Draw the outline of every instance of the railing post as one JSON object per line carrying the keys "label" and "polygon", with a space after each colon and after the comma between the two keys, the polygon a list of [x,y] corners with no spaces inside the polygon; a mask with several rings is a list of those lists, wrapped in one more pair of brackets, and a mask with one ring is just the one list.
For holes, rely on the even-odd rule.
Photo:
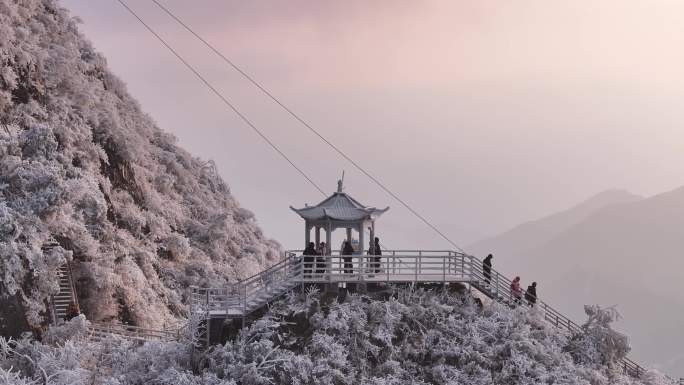
{"label": "railing post", "polygon": [[390,271],[389,273],[390,268],[389,263],[389,257],[383,257],[383,262],[380,263],[382,263],[384,262],[384,268],[386,272],[386,280],[388,284],[390,280]]}
{"label": "railing post", "polygon": [[395,274],[396,274],[396,252],[394,251],[392,251],[393,262],[392,263],[392,273]]}
{"label": "railing post", "polygon": [[419,251],[418,254],[419,254],[419,258],[418,260],[419,262],[417,271],[421,273],[422,273],[422,251]]}
{"label": "railing post", "polygon": [[[500,275],[498,271],[496,273],[496,279],[495,290],[494,294],[498,296],[500,291]],[[491,280],[491,277],[490,278]],[[491,284],[490,285],[491,287]]]}
{"label": "railing post", "polygon": [[361,251],[361,253],[358,258],[358,267],[356,271],[357,279],[359,281],[363,280],[363,273],[365,269],[363,266],[363,259],[364,259],[363,255],[363,251]]}
{"label": "railing post", "polygon": [[209,309],[210,297],[210,289],[206,289],[206,308]]}
{"label": "railing post", "polygon": [[414,274],[414,283],[417,283],[418,279],[418,272],[420,268],[421,258],[422,260],[421,253],[422,252],[419,252],[419,256],[415,259]]}

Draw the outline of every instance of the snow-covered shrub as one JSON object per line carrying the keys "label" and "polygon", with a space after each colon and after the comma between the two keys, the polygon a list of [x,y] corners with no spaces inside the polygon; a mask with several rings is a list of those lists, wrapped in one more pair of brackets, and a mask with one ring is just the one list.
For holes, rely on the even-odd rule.
{"label": "snow-covered shrub", "polygon": [[[344,301],[331,303],[314,290],[289,297],[274,304],[267,315],[241,331],[235,339],[204,351],[193,349],[191,341],[137,343],[114,337],[93,343],[79,338],[66,340],[56,345],[46,345],[27,340],[11,341],[0,339],[0,379],[20,384],[47,383],[51,385],[82,384],[107,385],[168,384],[250,385],[263,384],[371,384],[375,385],[400,384],[499,384],[674,385],[664,376],[652,371],[638,379],[627,376],[609,366],[579,362],[567,348],[575,339],[545,322],[542,312],[521,307],[513,309],[494,303],[481,309],[468,297],[442,292],[399,290],[387,300],[380,300],[361,295],[349,295]],[[606,324],[605,310],[593,306],[588,324]],[[600,351],[604,348],[602,340],[586,338],[578,348]]]}
{"label": "snow-covered shrub", "polygon": [[89,322],[82,313],[80,315],[69,320],[60,325],[50,327],[43,337],[43,342],[52,345],[63,344],[68,340],[79,340],[87,337]]}
{"label": "snow-covered shrub", "polygon": [[588,320],[582,327],[582,333],[574,335],[566,348],[577,362],[587,365],[595,364],[602,366],[615,364],[618,361],[627,356],[630,350],[629,340],[627,336],[612,329],[610,325],[619,318],[619,314],[615,308],[603,308],[598,305],[588,306],[585,306],[585,312],[588,316]]}

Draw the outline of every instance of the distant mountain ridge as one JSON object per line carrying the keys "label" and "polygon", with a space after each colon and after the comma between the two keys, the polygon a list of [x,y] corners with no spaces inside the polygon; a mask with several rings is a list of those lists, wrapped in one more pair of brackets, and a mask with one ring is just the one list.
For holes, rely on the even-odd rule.
{"label": "distant mountain ridge", "polygon": [[484,255],[491,253],[510,255],[516,255],[526,251],[530,248],[549,241],[587,218],[599,209],[615,204],[634,202],[644,199],[643,197],[633,194],[625,190],[613,189],[601,192],[566,210],[538,219],[526,222],[502,234],[479,241],[467,247],[468,252],[478,255]]}
{"label": "distant mountain ridge", "polygon": [[494,265],[506,272],[522,276],[523,282],[538,281],[540,296],[568,314],[580,317],[582,305],[594,303],[617,305],[624,318],[622,325],[632,337],[635,358],[646,363],[659,364],[666,371],[678,376],[684,376],[684,357],[681,353],[684,339],[681,327],[684,323],[684,256],[684,186],[655,196],[641,198],[625,193],[614,194],[618,201],[611,199],[588,200],[601,204],[581,204],[567,211],[525,224],[501,235],[477,243],[467,251],[479,254],[494,252]]}

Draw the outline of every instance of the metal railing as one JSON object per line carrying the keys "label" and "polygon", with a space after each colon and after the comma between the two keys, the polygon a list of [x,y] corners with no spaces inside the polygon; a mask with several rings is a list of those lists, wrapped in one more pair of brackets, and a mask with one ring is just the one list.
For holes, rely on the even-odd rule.
{"label": "metal railing", "polygon": [[215,314],[223,316],[243,316],[263,301],[267,301],[270,297],[278,294],[291,283],[295,282],[296,274],[295,255],[291,255],[276,264],[261,272],[238,282],[224,287],[212,288],[191,287],[191,311],[202,313],[209,319]]}
{"label": "metal railing", "polygon": [[299,283],[335,283],[374,282],[463,282],[468,281],[472,274],[464,258],[451,252],[427,252],[417,251],[413,256],[407,251],[392,251],[380,256],[372,255],[331,255],[325,256],[307,255],[299,256],[293,262],[296,268],[295,280]]}
{"label": "metal railing", "polygon": [[[444,283],[455,282],[467,283],[477,290],[496,301],[513,305],[523,302],[522,293],[517,295],[511,292],[511,280],[493,268],[486,276],[481,260],[473,256],[449,250],[384,250],[382,256],[367,255],[361,254],[343,255],[338,251],[333,251],[331,256],[303,255],[301,250],[288,251],[282,260],[269,268],[242,281],[220,288],[192,288],[191,303],[192,311],[201,312],[208,318],[215,312],[223,316],[244,316],[283,292],[299,284],[312,283],[339,283],[378,282],[397,283],[440,282]],[[536,306],[543,311],[545,320],[556,327],[563,328],[572,333],[582,333],[582,327],[545,302],[537,299]],[[627,357],[617,364],[625,373],[638,378],[648,371]],[[678,384],[684,385],[684,378]]]}
{"label": "metal railing", "polygon": [[89,326],[89,338],[111,336],[118,336],[126,339],[143,341],[154,340],[170,341],[179,339],[179,331],[161,330],[150,329],[129,325],[102,323],[97,323],[91,322]]}

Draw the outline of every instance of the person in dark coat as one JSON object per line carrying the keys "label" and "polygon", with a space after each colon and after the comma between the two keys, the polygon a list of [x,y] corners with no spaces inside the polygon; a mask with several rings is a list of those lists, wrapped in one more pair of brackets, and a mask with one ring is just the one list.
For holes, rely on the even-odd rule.
{"label": "person in dark coat", "polygon": [[379,238],[376,236],[373,242],[372,240],[368,251],[368,255],[375,255],[371,258],[368,258],[370,263],[369,264],[371,268],[371,272],[377,273],[381,272],[380,268],[382,251],[381,250]]}
{"label": "person in dark coat", "polygon": [[529,285],[525,294],[525,300],[527,301],[528,305],[533,306],[536,304],[537,298],[536,288],[537,284],[536,282],[533,282],[530,286]]}
{"label": "person in dark coat", "polygon": [[488,255],[483,261],[483,273],[486,284],[490,284],[491,280],[491,276],[492,262],[493,255],[492,254],[488,254]]}
{"label": "person in dark coat", "polygon": [[315,257],[314,257],[317,253],[315,248],[315,244],[311,241],[307,246],[303,253],[304,257],[304,278],[311,278],[311,274]]}
{"label": "person in dark coat", "polygon": [[347,274],[352,274],[353,272],[352,256],[354,253],[354,249],[350,242],[346,241],[345,240],[343,248],[343,252],[344,268],[345,268],[344,273]]}

